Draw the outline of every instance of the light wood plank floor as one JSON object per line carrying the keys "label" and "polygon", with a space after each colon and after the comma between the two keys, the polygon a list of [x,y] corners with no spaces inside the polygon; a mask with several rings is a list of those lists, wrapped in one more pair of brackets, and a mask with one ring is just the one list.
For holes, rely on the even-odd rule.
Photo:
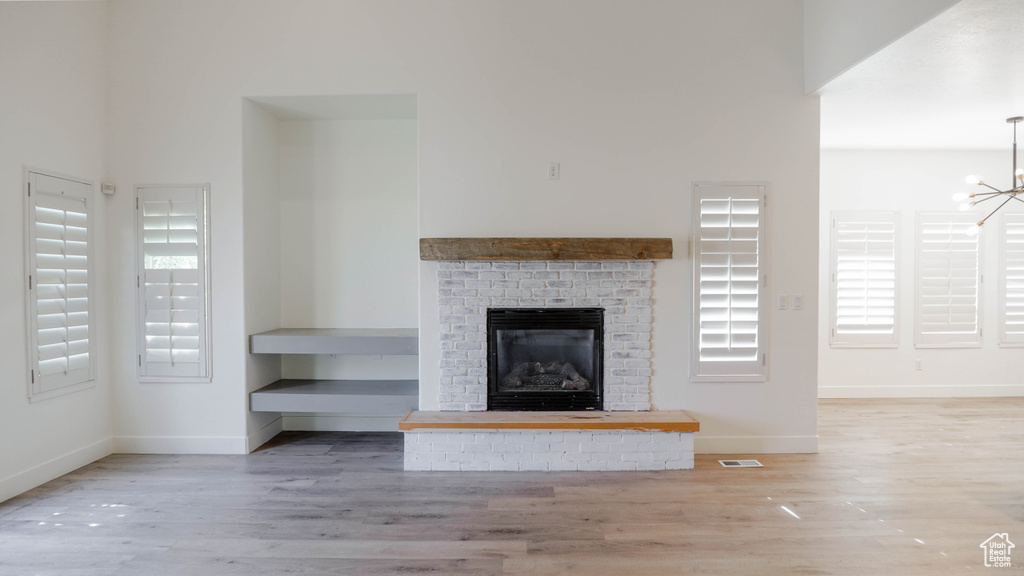
{"label": "light wood plank floor", "polygon": [[[820,455],[760,455],[764,469],[723,469],[714,456],[698,456],[694,471],[565,473],[403,473],[401,434],[286,433],[250,456],[111,456],[0,505],[0,573],[4,575],[114,576],[363,575],[422,573],[468,575],[885,574],[1009,574],[1024,570],[1024,399],[832,400],[820,402]],[[997,532],[1007,532],[1016,545],[1013,569],[984,568],[979,544]]]}

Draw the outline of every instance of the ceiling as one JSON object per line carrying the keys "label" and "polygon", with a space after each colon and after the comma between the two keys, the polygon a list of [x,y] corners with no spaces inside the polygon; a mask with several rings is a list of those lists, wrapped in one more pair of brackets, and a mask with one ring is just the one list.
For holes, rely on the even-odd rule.
{"label": "ceiling", "polygon": [[[951,8],[851,69],[818,91],[821,96],[821,147],[827,149],[908,149],[1010,149],[1014,129],[1004,121],[1007,117],[1024,115],[1024,0],[963,0]],[[1022,123],[1020,140],[1024,143],[1024,127]]]}

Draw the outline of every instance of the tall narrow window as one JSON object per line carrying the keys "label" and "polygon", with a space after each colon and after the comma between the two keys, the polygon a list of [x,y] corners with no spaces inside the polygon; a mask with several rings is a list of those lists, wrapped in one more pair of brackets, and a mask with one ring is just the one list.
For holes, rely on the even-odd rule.
{"label": "tall narrow window", "polygon": [[138,364],[140,381],[208,381],[210,376],[208,309],[209,293],[207,223],[208,186],[146,186],[137,188],[139,359]]}
{"label": "tall narrow window", "polygon": [[694,271],[694,330],[691,375],[692,381],[765,381],[767,363],[765,338],[767,313],[766,278],[766,184],[696,184],[693,188]]}
{"label": "tall narrow window", "polygon": [[1024,214],[1014,213],[1005,213],[1002,218],[1003,227],[1001,240],[999,298],[1000,345],[1009,346],[1024,346]]}
{"label": "tall narrow window", "polygon": [[26,209],[29,347],[29,399],[36,401],[91,386],[94,378],[95,340],[93,336],[93,313],[91,252],[92,246],[92,183],[33,171],[26,171]]}
{"label": "tall narrow window", "polygon": [[979,236],[969,234],[975,227],[976,215],[961,213],[919,213],[917,237],[917,290],[916,345],[920,347],[976,347],[981,345],[981,305],[980,294],[981,276]]}
{"label": "tall narrow window", "polygon": [[831,296],[831,343],[833,347],[898,347],[897,301],[897,266],[898,214],[894,212],[835,212],[832,219]]}

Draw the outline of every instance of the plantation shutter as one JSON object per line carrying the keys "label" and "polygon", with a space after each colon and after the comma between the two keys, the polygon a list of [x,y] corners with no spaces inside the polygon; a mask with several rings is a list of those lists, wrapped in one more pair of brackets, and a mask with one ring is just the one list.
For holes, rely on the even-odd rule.
{"label": "plantation shutter", "polygon": [[692,379],[696,381],[759,381],[764,379],[766,361],[763,337],[766,298],[763,292],[766,279],[764,245],[766,225],[764,209],[765,189],[764,185],[727,185],[701,184],[694,187],[695,240],[694,245],[694,360],[691,364]]}
{"label": "plantation shutter", "polygon": [[89,204],[92,188],[90,184],[29,171],[28,223],[29,322],[30,326],[30,397],[35,397],[92,380],[93,350],[90,286],[90,224]]}
{"label": "plantation shutter", "polygon": [[1000,282],[1000,345],[1024,345],[1024,214],[1014,214],[1008,213],[1003,215],[1002,239],[1000,243],[1002,251],[1000,262],[1001,277]]}
{"label": "plantation shutter", "polygon": [[139,372],[142,380],[192,379],[208,377],[207,328],[206,196],[204,187],[138,187],[139,289],[140,345]]}
{"label": "plantation shutter", "polygon": [[976,230],[975,215],[956,213],[950,214],[922,213],[918,215],[917,286],[917,347],[960,347],[981,346],[980,307],[980,286],[981,280],[979,235],[969,233]]}
{"label": "plantation shutter", "polygon": [[891,212],[835,212],[832,219],[832,299],[832,320],[831,343],[834,347],[898,347],[896,258],[897,252],[898,214]]}

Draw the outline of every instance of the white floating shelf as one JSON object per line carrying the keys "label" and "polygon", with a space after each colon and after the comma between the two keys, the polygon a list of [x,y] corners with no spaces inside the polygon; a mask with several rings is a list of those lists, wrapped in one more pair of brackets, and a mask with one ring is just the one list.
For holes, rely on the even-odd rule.
{"label": "white floating shelf", "polygon": [[334,354],[357,355],[418,355],[418,329],[278,329],[271,331],[250,335],[250,353],[257,354]]}
{"label": "white floating shelf", "polygon": [[250,410],[256,412],[310,412],[374,414],[378,415],[401,414],[418,408],[418,380],[307,380],[287,379],[278,381],[250,393]]}

